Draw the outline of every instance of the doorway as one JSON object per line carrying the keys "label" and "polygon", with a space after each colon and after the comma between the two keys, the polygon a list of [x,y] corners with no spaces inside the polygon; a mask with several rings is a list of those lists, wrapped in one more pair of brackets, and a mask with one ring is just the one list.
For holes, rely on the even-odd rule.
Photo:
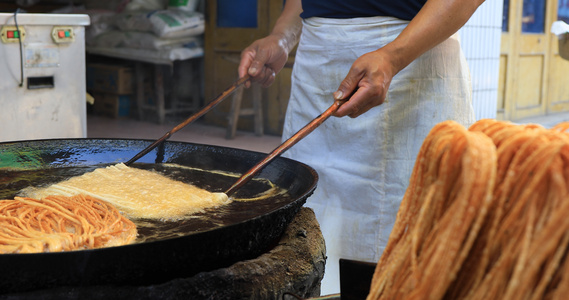
{"label": "doorway", "polygon": [[557,37],[550,32],[551,24],[558,19],[569,18],[569,0],[554,1],[550,0],[504,0],[504,9],[502,30],[498,104],[497,119],[514,120],[526,118],[540,116],[563,111],[569,111],[569,86],[565,81],[564,74],[569,67],[569,62],[559,57]]}

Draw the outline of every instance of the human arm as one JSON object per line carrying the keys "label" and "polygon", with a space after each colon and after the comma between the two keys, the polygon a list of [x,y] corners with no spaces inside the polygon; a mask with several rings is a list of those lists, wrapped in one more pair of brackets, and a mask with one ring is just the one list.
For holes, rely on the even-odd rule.
{"label": "human arm", "polygon": [[[287,0],[280,16],[277,20],[273,29],[267,37],[257,40],[242,51],[240,64],[238,68],[239,77],[249,74],[253,82],[257,82],[267,87],[274,82],[276,74],[282,69],[286,62],[289,54],[298,42],[302,26],[300,15],[302,11],[301,0]],[[251,83],[247,82],[245,86],[249,87]]]}
{"label": "human arm", "polygon": [[338,100],[350,98],[347,102],[342,105],[334,115],[338,117],[349,116],[354,118],[374,107],[380,105],[385,101],[392,78],[400,71],[421,55],[447,39],[461,28],[468,20],[484,0],[465,1],[459,0],[428,0],[423,7],[396,39],[382,48],[362,55],[353,63],[346,77],[340,84],[338,89],[334,94],[334,98]]}

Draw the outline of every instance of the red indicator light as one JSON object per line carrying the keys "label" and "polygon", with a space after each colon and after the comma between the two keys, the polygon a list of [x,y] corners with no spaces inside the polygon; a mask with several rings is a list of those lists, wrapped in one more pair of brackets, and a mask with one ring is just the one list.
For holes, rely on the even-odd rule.
{"label": "red indicator light", "polygon": [[7,34],[7,38],[14,38],[14,31],[8,31],[6,32]]}
{"label": "red indicator light", "polygon": [[65,32],[63,31],[58,31],[58,37],[60,38],[64,38],[65,36]]}

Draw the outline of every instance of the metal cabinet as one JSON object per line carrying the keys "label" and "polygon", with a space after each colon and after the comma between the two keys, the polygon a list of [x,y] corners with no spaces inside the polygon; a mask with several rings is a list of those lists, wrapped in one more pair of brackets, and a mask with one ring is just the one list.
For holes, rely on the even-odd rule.
{"label": "metal cabinet", "polygon": [[0,13],[0,25],[2,37],[0,44],[0,113],[0,141],[58,138],[77,138],[86,137],[86,95],[84,26],[89,25],[89,17],[84,15],[33,14]]}

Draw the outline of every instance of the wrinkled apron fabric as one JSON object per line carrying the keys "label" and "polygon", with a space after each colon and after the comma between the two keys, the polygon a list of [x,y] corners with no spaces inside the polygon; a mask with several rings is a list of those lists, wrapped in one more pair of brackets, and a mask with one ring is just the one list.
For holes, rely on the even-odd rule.
{"label": "wrinkled apron fabric", "polygon": [[[457,34],[420,57],[394,77],[388,92],[388,101],[354,119],[347,117],[341,118],[331,117],[312,133],[286,152],[284,156],[306,163],[316,169],[319,175],[318,187],[313,195],[308,198],[306,207],[313,207],[325,238],[328,258],[322,288],[322,296],[339,292],[339,273],[338,262],[340,258],[377,262],[387,242],[401,201],[407,186],[421,144],[432,127],[441,121],[454,120],[466,126],[474,122],[469,71],[460,47]],[[395,39],[408,22],[386,17],[344,19],[309,18],[305,20],[293,70],[291,96],[285,119],[283,140],[288,138],[328,108],[333,102],[333,94],[347,74],[354,60],[365,53],[378,49]]]}

